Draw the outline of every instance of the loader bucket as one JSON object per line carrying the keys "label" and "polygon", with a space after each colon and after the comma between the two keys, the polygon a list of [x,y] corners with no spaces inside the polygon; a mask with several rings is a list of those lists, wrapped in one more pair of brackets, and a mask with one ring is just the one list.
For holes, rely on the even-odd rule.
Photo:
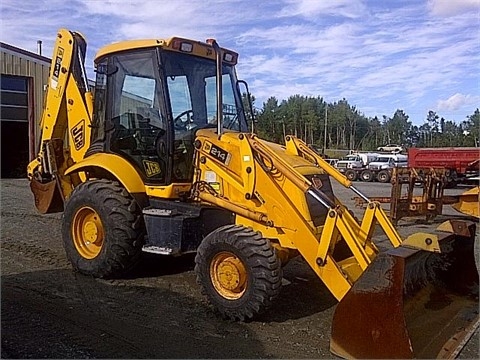
{"label": "loader bucket", "polygon": [[458,202],[452,204],[452,207],[459,212],[467,215],[475,217],[480,218],[480,186],[476,186],[460,195]]}
{"label": "loader bucket", "polygon": [[60,191],[55,180],[50,181],[45,183],[42,183],[35,179],[32,179],[30,183],[30,187],[34,197],[35,206],[40,213],[43,214],[59,212],[63,211],[63,199],[60,193]]}
{"label": "loader bucket", "polygon": [[436,231],[440,252],[433,252],[402,246],[379,254],[337,306],[333,319],[330,349],[332,353],[345,358],[446,358],[458,351],[460,344],[464,344],[465,336],[471,336],[472,328],[478,324],[478,296],[479,276],[475,265],[474,248],[475,224],[463,221],[465,228],[461,226],[461,234]]}

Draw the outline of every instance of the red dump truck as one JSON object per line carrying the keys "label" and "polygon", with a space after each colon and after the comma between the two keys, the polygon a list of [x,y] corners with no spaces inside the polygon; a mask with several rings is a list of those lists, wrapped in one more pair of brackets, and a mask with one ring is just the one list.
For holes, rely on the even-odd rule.
{"label": "red dump truck", "polygon": [[446,168],[447,181],[450,186],[454,186],[456,183],[466,181],[471,177],[478,177],[479,173],[480,151],[480,147],[445,147],[443,148],[412,148],[408,149],[408,167],[423,168],[421,167]]}

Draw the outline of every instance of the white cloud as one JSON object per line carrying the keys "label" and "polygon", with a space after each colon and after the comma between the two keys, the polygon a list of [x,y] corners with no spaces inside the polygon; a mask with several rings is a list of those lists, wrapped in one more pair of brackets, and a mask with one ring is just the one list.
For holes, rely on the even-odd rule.
{"label": "white cloud", "polygon": [[480,103],[480,96],[475,96],[468,94],[467,95],[459,93],[457,93],[445,100],[439,100],[437,103],[437,109],[441,111],[444,110],[448,111],[457,110],[467,105],[474,105]]}
{"label": "white cloud", "polygon": [[279,16],[283,17],[300,16],[311,19],[324,15],[342,16],[348,18],[357,18],[366,14],[366,7],[361,0],[320,0],[322,1],[314,0],[285,0],[286,6],[280,11]]}
{"label": "white cloud", "polygon": [[[332,102],[344,97],[368,116],[391,115],[396,108],[403,108],[407,114],[423,120],[427,111],[438,103],[440,109],[454,109],[453,105],[446,105],[454,93],[471,101],[477,97],[460,94],[478,94],[480,78],[480,42],[478,28],[478,12],[480,0],[422,1],[373,2],[360,0],[279,0],[274,2],[234,0],[72,0],[67,4],[61,0],[1,0],[0,5],[1,41],[35,52],[37,39],[43,40],[44,55],[50,56],[57,31],[60,27],[81,31],[88,41],[87,70],[91,70],[93,56],[100,47],[111,42],[136,38],[160,38],[178,35],[200,40],[215,36],[220,45],[238,51],[240,55],[238,69],[239,76],[250,83],[250,89],[260,105],[272,95],[282,100],[296,93],[309,96],[321,96]],[[471,113],[471,102],[448,114],[457,119],[463,119]]]}
{"label": "white cloud", "polygon": [[428,0],[428,7],[433,16],[451,16],[460,14],[471,11],[476,11],[478,17],[478,13],[480,9],[480,0]]}

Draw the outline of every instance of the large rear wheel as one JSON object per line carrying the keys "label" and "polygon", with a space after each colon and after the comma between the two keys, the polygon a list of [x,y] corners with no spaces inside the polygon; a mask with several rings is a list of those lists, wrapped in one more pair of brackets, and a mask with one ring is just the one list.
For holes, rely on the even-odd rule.
{"label": "large rear wheel", "polygon": [[201,286],[203,294],[207,296],[208,300],[222,316],[230,319],[243,321],[249,319],[265,310],[279,293],[281,288],[281,265],[269,240],[262,238],[261,234],[249,228],[237,225],[227,225],[217,229],[205,237],[197,250],[195,272],[197,276],[197,283]]}
{"label": "large rear wheel", "polygon": [[72,193],[66,205],[63,217],[62,234],[66,254],[74,269],[84,274],[102,278],[119,277],[136,265],[140,256],[144,233],[144,227],[140,209],[135,201],[124,188],[120,187],[118,183],[107,180],[94,180],[80,184]]}
{"label": "large rear wheel", "polygon": [[386,170],[382,170],[378,173],[377,177],[378,181],[382,183],[386,183],[390,181],[391,179],[390,173]]}

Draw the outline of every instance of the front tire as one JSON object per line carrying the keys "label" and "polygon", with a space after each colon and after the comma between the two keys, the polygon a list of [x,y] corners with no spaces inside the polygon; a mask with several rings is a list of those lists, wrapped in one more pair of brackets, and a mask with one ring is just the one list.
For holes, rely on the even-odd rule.
{"label": "front tire", "polygon": [[346,170],[345,175],[346,176],[348,180],[353,181],[355,181],[357,178],[357,172],[351,169],[347,169],[349,170]]}
{"label": "front tire", "polygon": [[207,296],[208,300],[221,315],[226,318],[243,321],[263,312],[267,309],[280,292],[282,275],[281,264],[272,247],[269,240],[262,238],[261,234],[252,229],[237,225],[226,225],[215,230],[205,237],[197,250],[195,272],[197,276],[197,282],[201,287],[203,294]]}
{"label": "front tire", "polygon": [[117,183],[107,180],[95,180],[82,183],[75,188],[66,204],[63,216],[62,235],[67,257],[77,271],[83,274],[101,278],[115,278],[124,274],[136,265],[140,257],[144,234],[144,227],[140,208],[128,192]]}

